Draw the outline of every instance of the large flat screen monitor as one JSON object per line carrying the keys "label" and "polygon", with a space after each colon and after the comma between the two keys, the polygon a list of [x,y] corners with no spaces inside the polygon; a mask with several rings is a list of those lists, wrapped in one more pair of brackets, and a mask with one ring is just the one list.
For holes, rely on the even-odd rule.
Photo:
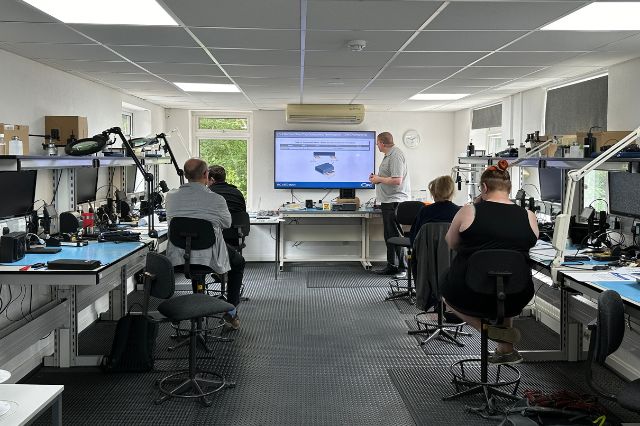
{"label": "large flat screen monitor", "polygon": [[369,181],[369,175],[374,172],[375,162],[375,131],[305,131],[275,130],[274,135],[275,150],[274,179],[274,187],[278,189],[319,188],[357,188],[368,189],[374,187]]}
{"label": "large flat screen monitor", "polygon": [[7,218],[25,216],[33,211],[37,172],[34,170],[26,171],[4,171],[0,172],[0,205],[0,218]]}
{"label": "large flat screen monitor", "polygon": [[611,214],[640,218],[640,197],[637,196],[640,185],[640,174],[636,173],[620,172],[608,172],[609,202],[609,209]]}
{"label": "large flat screen monitor", "polygon": [[96,195],[98,179],[98,168],[80,168],[76,169],[76,204],[91,202],[96,200]]}
{"label": "large flat screen monitor", "polygon": [[539,171],[540,195],[542,200],[560,203],[562,201],[563,183],[562,179],[563,173],[563,169],[549,168],[540,168]]}

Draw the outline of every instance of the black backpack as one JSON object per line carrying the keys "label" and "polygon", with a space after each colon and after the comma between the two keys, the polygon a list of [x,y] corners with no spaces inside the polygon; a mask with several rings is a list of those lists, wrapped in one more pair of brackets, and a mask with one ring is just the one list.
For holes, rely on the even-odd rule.
{"label": "black backpack", "polygon": [[155,343],[158,332],[158,323],[150,321],[146,316],[139,314],[133,314],[129,313],[118,320],[110,354],[104,357],[102,362],[101,367],[104,372],[144,372],[152,370],[154,365],[154,353]]}

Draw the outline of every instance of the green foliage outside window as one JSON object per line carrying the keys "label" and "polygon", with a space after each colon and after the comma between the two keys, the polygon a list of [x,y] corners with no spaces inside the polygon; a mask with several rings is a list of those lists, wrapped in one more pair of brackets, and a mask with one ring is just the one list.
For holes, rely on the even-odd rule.
{"label": "green foliage outside window", "polygon": [[607,211],[607,201],[602,200],[608,200],[608,172],[604,171],[593,171],[584,176],[584,203],[586,207],[590,205],[598,211]]}
{"label": "green foliage outside window", "polygon": [[203,130],[248,130],[248,120],[245,118],[222,118],[202,117],[198,117],[198,129]]}
{"label": "green foliage outside window", "polygon": [[226,171],[227,182],[237,186],[246,198],[247,196],[247,140],[241,139],[224,140],[218,139],[199,139],[200,157],[210,165],[220,165],[224,167]]}

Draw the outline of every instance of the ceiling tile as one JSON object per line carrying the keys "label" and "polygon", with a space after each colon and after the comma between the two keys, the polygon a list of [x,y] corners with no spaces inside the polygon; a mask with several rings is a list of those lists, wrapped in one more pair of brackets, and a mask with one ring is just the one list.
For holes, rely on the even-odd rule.
{"label": "ceiling tile", "polygon": [[570,31],[536,31],[504,49],[504,51],[584,51],[593,50],[597,48],[622,39],[631,36],[634,32],[616,31],[611,32],[605,31],[582,31],[578,32]]}
{"label": "ceiling tile", "polygon": [[568,77],[572,77],[591,73],[597,71],[601,69],[601,67],[583,67],[555,66],[545,69],[541,70],[530,75],[527,77],[534,78],[551,78]]}
{"label": "ceiling tile", "polygon": [[144,46],[112,46],[113,49],[125,57],[135,62],[156,62],[186,64],[212,64],[212,60],[210,59],[202,48],[172,47]]}
{"label": "ceiling tile", "polygon": [[464,87],[446,86],[436,85],[428,89],[424,90],[420,93],[441,93],[466,94],[473,94],[487,89],[489,88],[475,87]]}
{"label": "ceiling tile", "polygon": [[606,67],[632,59],[640,56],[640,51],[632,52],[599,52],[597,51],[580,55],[562,62],[557,65],[562,66],[591,66]]}
{"label": "ceiling tile", "polygon": [[275,87],[284,87],[299,86],[299,78],[279,78],[275,77],[271,78],[250,78],[238,77],[234,79],[239,86],[243,87],[258,86],[262,86],[269,85]]}
{"label": "ceiling tile", "polygon": [[9,1],[5,0],[0,2],[0,21],[36,22],[58,22],[56,19],[27,4],[20,1]]}
{"label": "ceiling tile", "polygon": [[471,78],[466,79],[462,78],[457,78],[458,76],[457,74],[454,78],[448,79],[438,84],[439,87],[490,87],[510,81],[511,80],[507,78],[503,79],[493,79]]}
{"label": "ceiling tile", "polygon": [[305,67],[305,77],[315,78],[336,79],[334,78],[361,79],[369,79],[375,76],[378,71],[378,68],[372,67],[331,67],[315,66],[313,67]]}
{"label": "ceiling tile", "polygon": [[305,87],[333,87],[337,86],[350,87],[363,87],[370,81],[369,79],[345,78],[341,78],[329,79],[325,78],[315,79],[305,78],[304,85],[305,83]]}
{"label": "ceiling tile", "polygon": [[35,59],[75,60],[94,60],[99,61],[120,60],[121,58],[98,44],[58,44],[36,43],[7,43],[3,45],[3,49],[10,51],[24,57]]}
{"label": "ceiling tile", "polygon": [[436,11],[440,4],[439,2],[386,1],[325,0],[309,0],[307,7],[307,28],[314,30],[326,30],[330,29],[349,30],[361,30],[365,29],[374,30],[416,30]]}
{"label": "ceiling tile", "polygon": [[359,31],[339,30],[325,31],[307,30],[305,40],[306,50],[326,50],[333,51],[345,49],[348,41],[353,40],[366,40],[366,51],[396,51],[413,35],[414,31]]}
{"label": "ceiling tile", "polygon": [[598,50],[614,51],[633,52],[640,52],[640,34],[632,36],[625,39],[611,44]]}
{"label": "ceiling tile", "polygon": [[542,69],[544,67],[488,67],[474,66],[463,70],[455,76],[456,78],[471,79],[481,78],[488,79],[492,78],[501,79],[506,79],[518,78]]}
{"label": "ceiling tile", "polygon": [[230,83],[229,79],[225,76],[205,76],[197,75],[193,76],[189,75],[167,74],[160,74],[158,75],[168,81],[177,82],[177,81],[187,83],[201,83],[224,84],[228,84]]}
{"label": "ceiling tile", "polygon": [[300,30],[249,29],[219,28],[192,28],[192,31],[205,46],[213,48],[255,49],[300,50]]}
{"label": "ceiling tile", "polygon": [[573,52],[497,52],[473,65],[482,66],[546,66],[553,65],[570,58],[579,55],[579,53]]}
{"label": "ceiling tile", "polygon": [[125,61],[88,61],[76,60],[78,61],[70,60],[47,60],[42,62],[46,64],[60,69],[84,72],[101,72],[124,73],[137,73],[141,72],[141,69],[130,63]]}
{"label": "ceiling tile", "polygon": [[210,49],[215,58],[223,65],[229,64],[238,65],[271,65],[292,66],[300,64],[300,51],[270,50],[250,50],[228,49]]}
{"label": "ceiling tile", "polygon": [[72,27],[104,44],[111,45],[130,45],[163,46],[197,47],[197,45],[190,35],[183,29],[178,27],[158,26],[111,25],[93,25],[73,24]]}
{"label": "ceiling tile", "polygon": [[480,1],[476,2],[453,2],[448,5],[443,12],[434,19],[432,23],[427,26],[426,30],[532,30],[544,25],[587,3],[582,1],[550,2],[543,3],[537,2],[513,2],[499,1],[495,2]]}
{"label": "ceiling tile", "polygon": [[486,54],[487,53],[453,52],[402,52],[394,59],[393,64],[395,66],[450,66],[454,67],[459,66],[465,66],[470,64]]}
{"label": "ceiling tile", "polygon": [[493,51],[526,33],[523,31],[422,31],[404,51]]}
{"label": "ceiling tile", "polygon": [[213,3],[209,0],[164,0],[165,4],[188,26],[205,27],[256,28],[293,29],[300,29],[300,15],[299,2],[290,0],[271,0],[267,1],[245,0],[217,0]]}
{"label": "ceiling tile", "polygon": [[380,78],[383,79],[439,79],[447,77],[462,68],[458,67],[397,67],[393,66],[388,68],[381,74]]}
{"label": "ceiling tile", "polygon": [[295,77],[299,77],[300,73],[300,66],[289,66],[251,65],[225,65],[224,68],[231,77],[242,77],[249,78],[253,77],[266,78],[282,77],[280,78]]}
{"label": "ceiling tile", "polygon": [[390,52],[353,52],[346,49],[344,51],[332,52],[320,51],[306,52],[305,57],[305,67],[312,66],[321,66],[338,67],[343,66],[347,67],[351,66],[358,67],[376,67],[376,71],[383,67],[394,54]]}
{"label": "ceiling tile", "polygon": [[70,29],[63,24],[53,23],[36,23],[14,22],[3,22],[0,26],[0,42],[31,43],[37,42],[56,43],[73,43],[77,44],[90,43],[88,39]]}
{"label": "ceiling tile", "polygon": [[413,80],[393,79],[376,79],[371,85],[372,88],[378,87],[395,88],[395,87],[402,88],[408,88],[417,89],[417,91],[421,90],[425,87],[427,87],[438,82],[438,79]]}
{"label": "ceiling tile", "polygon": [[189,64],[171,63],[141,62],[139,65],[155,74],[193,75],[208,76],[224,76],[224,75],[218,66],[213,64],[210,65],[206,64]]}
{"label": "ceiling tile", "polygon": [[135,91],[135,90],[144,91],[158,91],[162,92],[167,91],[175,91],[175,86],[168,83],[165,83],[159,80],[151,82],[128,82],[124,81],[111,83],[123,89]]}
{"label": "ceiling tile", "polygon": [[158,81],[158,79],[151,75],[143,72],[139,70],[141,72],[135,73],[123,73],[101,72],[91,72],[85,71],[84,74],[91,77],[95,79],[113,83],[122,82],[147,81]]}

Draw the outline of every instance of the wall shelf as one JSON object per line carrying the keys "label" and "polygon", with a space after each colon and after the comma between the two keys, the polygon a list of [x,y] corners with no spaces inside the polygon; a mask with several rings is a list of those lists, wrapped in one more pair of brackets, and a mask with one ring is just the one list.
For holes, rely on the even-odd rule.
{"label": "wall shelf", "polygon": [[[128,157],[107,157],[87,156],[83,157],[61,156],[0,156],[0,171],[38,170],[43,169],[60,169],[86,167],[110,167],[133,166],[135,161]],[[139,158],[144,165],[171,164],[170,157],[149,157],[147,158]]]}
{"label": "wall shelf", "polygon": [[[532,157],[524,160],[517,165],[520,167],[553,168],[566,169],[580,169],[594,159],[590,158],[579,158],[539,157]],[[634,163],[640,163],[640,158],[612,158],[597,168],[597,170],[612,171],[629,171]],[[506,160],[511,163],[518,159],[514,157],[507,158],[497,157],[458,157],[459,164],[488,166],[497,164],[502,159]]]}

